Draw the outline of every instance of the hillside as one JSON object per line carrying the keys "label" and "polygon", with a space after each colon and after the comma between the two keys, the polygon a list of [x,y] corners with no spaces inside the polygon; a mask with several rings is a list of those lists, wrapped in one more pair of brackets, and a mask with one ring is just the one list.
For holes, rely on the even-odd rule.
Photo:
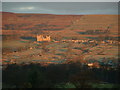
{"label": "hillside", "polygon": [[[116,36],[118,32],[118,16],[116,15],[61,15],[43,14],[23,14],[15,13],[3,12],[2,15],[2,24],[3,34],[7,34],[8,35],[12,33],[13,34],[17,34],[16,31],[12,31],[15,30],[19,31],[21,32],[22,30],[24,34],[26,31],[28,35],[28,32],[39,33],[42,31],[50,32],[51,35],[56,35],[60,33],[60,35],[64,36],[69,35],[67,36],[73,35],[73,36],[77,35],[79,37],[80,34],[77,32],[84,32],[88,30],[107,30],[109,27],[109,29],[113,36]],[[84,35],[81,35],[81,37],[83,36],[84,38]],[[10,31],[5,31],[8,30]]]}
{"label": "hillside", "polygon": [[[73,61],[78,60],[82,62],[83,59],[88,60],[93,59],[97,60],[104,59],[112,60],[110,58],[114,59],[116,61],[118,57],[118,43],[117,38],[119,38],[118,34],[117,15],[62,15],[42,14],[25,14],[13,13],[3,12],[3,21],[2,28],[3,28],[2,32],[3,40],[3,56],[4,60],[12,61],[13,59],[20,63],[23,62],[29,62],[33,61],[38,62],[50,62],[48,63],[55,62],[61,62],[65,60],[71,60]],[[50,42],[46,42],[40,43],[36,42],[36,34],[43,34],[48,35],[52,38]],[[72,41],[72,40],[76,40],[75,42],[69,42],[69,40]],[[77,40],[83,40],[85,41],[76,42],[78,41]],[[63,40],[67,40],[64,43]],[[108,40],[107,42],[105,41]]]}
{"label": "hillside", "polygon": [[80,16],[68,15],[53,15],[47,14],[49,15],[45,14],[22,14],[8,13],[4,13],[3,11],[3,29],[6,30],[11,30],[9,29],[14,30],[61,30],[67,27],[72,24],[72,21],[78,19],[80,19],[81,15]]}

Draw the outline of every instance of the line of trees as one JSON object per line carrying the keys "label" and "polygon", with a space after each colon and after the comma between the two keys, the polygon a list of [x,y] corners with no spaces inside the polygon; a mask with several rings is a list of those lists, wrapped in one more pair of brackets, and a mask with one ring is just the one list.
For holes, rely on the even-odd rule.
{"label": "line of trees", "polygon": [[55,88],[56,85],[64,84],[69,83],[73,84],[76,88],[92,88],[92,84],[97,83],[98,83],[101,81],[115,83],[119,83],[118,79],[118,75],[119,75],[117,70],[110,70],[98,69],[96,68],[90,69],[86,66],[81,66],[81,63],[75,62],[77,63],[69,62],[69,64],[60,64],[54,65],[56,64],[51,64],[47,66],[43,66],[39,64],[34,64],[32,63],[28,65],[24,64],[24,63],[20,65],[15,64],[9,65],[8,64],[7,68],[3,69],[2,74],[3,78],[2,80],[3,88]]}

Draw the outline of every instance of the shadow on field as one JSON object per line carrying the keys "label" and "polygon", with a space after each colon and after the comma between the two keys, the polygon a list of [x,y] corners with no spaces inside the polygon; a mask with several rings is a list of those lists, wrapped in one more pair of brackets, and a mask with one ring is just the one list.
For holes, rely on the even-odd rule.
{"label": "shadow on field", "polygon": [[[99,69],[95,68],[91,69],[86,66],[82,66],[81,63],[77,62],[77,63],[70,62],[72,63],[64,64],[51,64],[47,66],[43,66],[40,64],[34,64],[32,63],[28,65],[23,64],[19,65],[15,64],[8,65],[7,68],[3,69],[2,73],[3,79],[2,78],[3,89],[6,88],[58,88],[56,87],[62,85],[61,88],[65,88],[64,86],[68,83],[72,84],[75,88],[92,88],[92,83],[100,83],[101,81],[104,82],[115,83],[113,84],[119,83],[118,78],[118,71],[116,70],[107,70]],[[69,87],[67,88],[71,88],[73,87]]]}

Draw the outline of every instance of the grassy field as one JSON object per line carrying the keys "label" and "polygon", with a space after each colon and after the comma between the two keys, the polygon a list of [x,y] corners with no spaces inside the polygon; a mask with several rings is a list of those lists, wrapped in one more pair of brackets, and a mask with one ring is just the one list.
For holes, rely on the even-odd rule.
{"label": "grassy field", "polygon": [[[77,58],[81,56],[85,56],[81,59],[90,60],[88,59],[93,59],[98,60],[102,58],[118,58],[118,46],[114,45],[106,45],[100,44],[96,46],[92,46],[88,44],[80,43],[73,43],[65,42],[67,43],[61,42],[57,43],[53,42],[41,43],[34,43],[34,41],[26,40],[21,39],[21,40],[4,41],[3,42],[3,50],[6,49],[6,48],[11,50],[11,52],[3,55],[3,59],[5,59],[10,60],[15,59],[17,63],[26,62],[31,62],[35,60],[36,60],[36,62],[46,61],[44,62],[51,61],[59,61],[65,59],[71,58],[73,61],[76,57]],[[7,52],[7,50],[4,51]]]}

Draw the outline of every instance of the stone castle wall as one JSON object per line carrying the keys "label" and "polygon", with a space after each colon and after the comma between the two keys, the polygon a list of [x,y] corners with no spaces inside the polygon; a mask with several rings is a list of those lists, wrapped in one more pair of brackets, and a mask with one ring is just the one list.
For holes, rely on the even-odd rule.
{"label": "stone castle wall", "polygon": [[37,41],[50,41],[51,40],[50,36],[45,36],[45,37],[42,35],[37,35]]}

